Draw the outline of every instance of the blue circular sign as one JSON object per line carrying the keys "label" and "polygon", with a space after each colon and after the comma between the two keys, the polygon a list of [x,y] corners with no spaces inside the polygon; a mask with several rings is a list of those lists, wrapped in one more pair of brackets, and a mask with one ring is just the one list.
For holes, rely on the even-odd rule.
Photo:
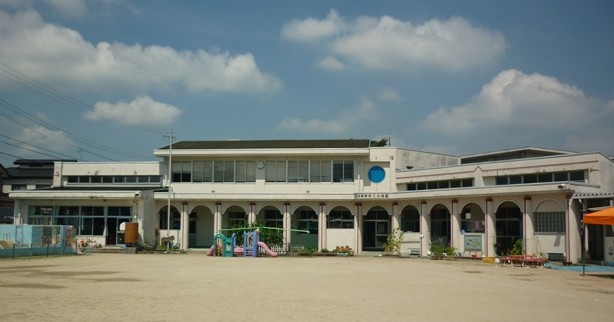
{"label": "blue circular sign", "polygon": [[383,181],[385,177],[385,171],[382,167],[378,166],[374,166],[369,169],[368,176],[370,181],[375,183],[379,183]]}

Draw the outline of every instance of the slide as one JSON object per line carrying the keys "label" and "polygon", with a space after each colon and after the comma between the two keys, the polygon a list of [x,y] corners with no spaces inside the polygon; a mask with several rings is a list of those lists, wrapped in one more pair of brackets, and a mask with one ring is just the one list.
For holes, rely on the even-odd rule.
{"label": "slide", "polygon": [[264,250],[267,255],[273,257],[277,257],[278,254],[270,250],[268,246],[263,242],[259,241],[258,243],[258,247],[259,246]]}

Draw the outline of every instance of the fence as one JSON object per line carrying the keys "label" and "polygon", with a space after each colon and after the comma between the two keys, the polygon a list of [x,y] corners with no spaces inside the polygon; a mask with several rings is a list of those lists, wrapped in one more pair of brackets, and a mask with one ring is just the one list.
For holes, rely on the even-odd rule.
{"label": "fence", "polygon": [[75,251],[72,245],[73,239],[73,226],[53,225],[0,225],[0,258],[7,258],[58,255],[73,254]]}

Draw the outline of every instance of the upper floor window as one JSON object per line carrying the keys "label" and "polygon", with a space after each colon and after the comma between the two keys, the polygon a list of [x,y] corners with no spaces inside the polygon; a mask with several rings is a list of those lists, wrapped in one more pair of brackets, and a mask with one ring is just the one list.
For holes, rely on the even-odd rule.
{"label": "upper floor window", "polygon": [[472,178],[468,178],[464,179],[446,180],[431,181],[412,183],[407,184],[407,190],[411,191],[418,190],[430,190],[441,189],[458,188],[473,187],[474,183]]}
{"label": "upper floor window", "polygon": [[536,174],[524,174],[516,175],[496,176],[495,181],[496,185],[527,184],[531,183],[554,182],[585,182],[585,170],[577,170],[575,171],[547,172],[544,172]]}
{"label": "upper floor window", "polygon": [[354,176],[354,162],[350,160],[333,160],[333,182],[353,182]]}

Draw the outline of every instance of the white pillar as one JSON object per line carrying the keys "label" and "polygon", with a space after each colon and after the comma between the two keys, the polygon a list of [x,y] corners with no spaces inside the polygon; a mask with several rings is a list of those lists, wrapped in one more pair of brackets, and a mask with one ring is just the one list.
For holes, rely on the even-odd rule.
{"label": "white pillar", "polygon": [[[292,223],[291,219],[292,220],[291,216],[289,212],[289,208],[290,204],[288,203],[284,203],[284,212],[283,216],[284,220],[284,243],[289,246],[291,245],[291,235]],[[288,251],[290,250],[289,248]]]}
{"label": "white pillar", "polygon": [[495,212],[495,210],[493,207],[493,202],[492,198],[487,198],[486,201],[485,224],[485,232],[486,256],[492,257],[496,256],[496,251],[494,245],[496,242]]}
{"label": "white pillar", "polygon": [[214,217],[214,235],[217,234],[220,229],[222,229],[222,219],[220,210],[221,206],[221,202],[216,202],[215,212]]}
{"label": "white pillar", "polygon": [[462,236],[460,232],[460,213],[462,212],[459,208],[458,204],[458,200],[454,199],[453,198],[451,206],[451,234],[450,232],[451,237],[450,246],[454,247],[458,250],[460,250],[463,243]]}
{"label": "white pillar", "polygon": [[392,205],[392,221],[391,226],[392,231],[400,227],[400,215],[398,212],[398,202],[394,201]]}
{"label": "white pillar", "polygon": [[321,249],[327,248],[327,216],[326,212],[325,203],[320,203],[319,226],[319,231],[318,229],[319,237],[319,246],[318,250],[323,250]]}
{"label": "white pillar", "polygon": [[180,243],[182,251],[183,250],[187,250],[188,248],[188,243],[189,221],[189,217],[187,212],[186,209],[188,205],[187,202],[183,202],[182,205],[180,233],[181,237]]}
{"label": "white pillar", "polygon": [[355,227],[354,232],[354,238],[355,236],[354,245],[354,251],[356,254],[360,254],[362,250],[361,251],[362,241],[362,220],[361,207],[361,203],[356,203],[355,206],[354,227]]}
{"label": "white pillar", "polygon": [[532,201],[531,197],[526,196],[524,199],[523,229],[523,238],[524,242],[523,245],[525,254],[534,255],[539,251],[536,248],[534,228],[534,214],[532,205]]}
{"label": "white pillar", "polygon": [[427,218],[427,201],[422,201],[420,205],[420,248],[421,256],[428,253],[430,246],[430,228],[429,221]]}

